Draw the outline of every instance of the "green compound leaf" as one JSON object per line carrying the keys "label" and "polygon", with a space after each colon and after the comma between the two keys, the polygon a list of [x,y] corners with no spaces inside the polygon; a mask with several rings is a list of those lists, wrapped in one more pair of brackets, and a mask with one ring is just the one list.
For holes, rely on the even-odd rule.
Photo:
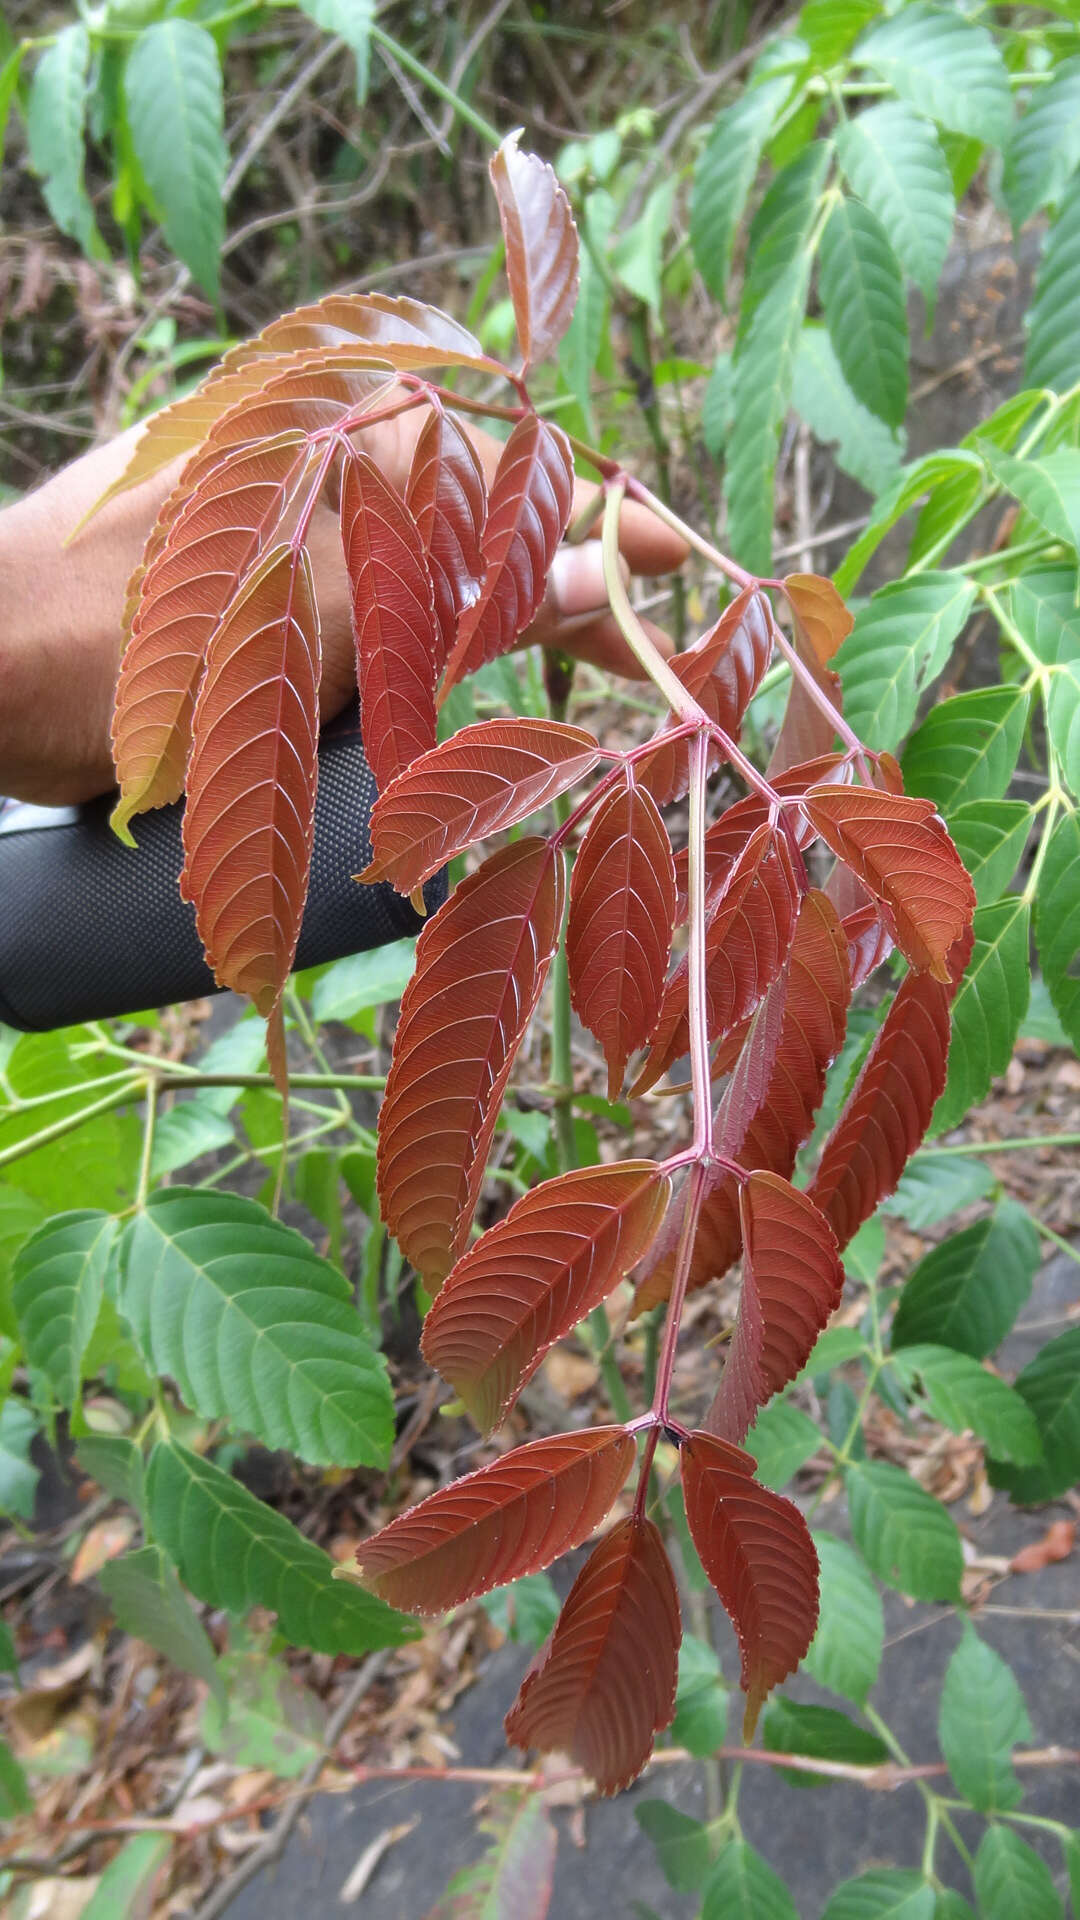
{"label": "green compound leaf", "polygon": [[829,149],[824,142],[814,142],[776,175],[752,221],[748,242],[748,257],[736,341],[736,354],[746,341],[755,313],[778,282],[784,278],[796,257],[808,251],[828,167]]}
{"label": "green compound leaf", "polygon": [[963,1562],[960,1538],[954,1522],[945,1508],[906,1473],[887,1462],[857,1462],[848,1468],[845,1475],[854,1541],[872,1570],[884,1581],[915,1599],[958,1601]]}
{"label": "green compound leaf", "polygon": [[902,757],[905,791],[932,799],[942,811],[950,811],[968,802],[1002,798],[1013,774],[1020,751],[1029,707],[1029,695],[1018,685],[1006,685],[962,693],[935,706],[912,737]]}
{"label": "green compound leaf", "polygon": [[79,22],[62,28],[37,64],[32,81],[27,112],[27,140],[31,167],[42,179],[44,197],[59,230],[77,240],[86,254],[101,259],[108,258],[84,184],[84,136],[91,54],[90,40],[86,27]]}
{"label": "green compound leaf", "polygon": [[331,1559],[221,1468],[173,1443],[161,1442],[154,1449],[147,1472],[147,1499],[151,1526],[191,1591],[204,1602],[238,1614],[255,1604],[277,1612],[279,1630],[290,1643],[323,1652],[357,1654],[376,1647],[398,1645],[419,1635],[417,1624],[361,1589],[335,1577]]}
{"label": "green compound leaf", "polygon": [[981,906],[994,904],[1014,877],[1030,833],[1033,817],[1032,808],[1024,801],[966,801],[947,815],[948,830],[975,885],[977,903]]}
{"label": "green compound leaf", "polygon": [[1014,1387],[1033,1413],[1041,1437],[1044,1459],[1041,1465],[1023,1468],[996,1461],[989,1462],[991,1483],[1006,1489],[1014,1501],[1024,1504],[1053,1500],[1069,1490],[1080,1477],[1080,1328],[1072,1328],[1048,1343],[1019,1375]]}
{"label": "green compound leaf", "polygon": [[980,1360],[994,1352],[1009,1331],[1028,1296],[1040,1258],[1039,1237],[1029,1213],[1015,1202],[1006,1198],[990,1214],[931,1249],[910,1275],[903,1289],[892,1329],[892,1350],[927,1343],[947,1347]]}
{"label": "green compound leaf", "polygon": [[797,1911],[787,1887],[760,1855],[742,1838],[728,1841],[715,1862],[705,1885],[700,1920],[798,1920]]}
{"label": "green compound leaf", "polygon": [[974,452],[959,448],[924,456],[902,469],[889,489],[876,504],[866,529],[853,544],[834,576],[834,583],[843,597],[849,595],[886,533],[922,499],[965,474],[974,476],[981,487],[986,473],[982,462]]}
{"label": "green compound leaf", "polygon": [[1076,549],[1080,548],[1080,449],[1059,447],[1034,459],[1021,459],[980,441],[980,450],[994,477],[1051,537]]}
{"label": "green compound leaf", "polygon": [[843,373],[856,398],[888,424],[898,428],[903,422],[907,400],[908,335],[902,275],[887,235],[878,218],[858,200],[846,197],[835,207],[824,228],[820,245],[819,292],[829,333]]}
{"label": "green compound leaf", "polygon": [[[853,1722],[847,1715],[834,1708],[797,1703],[780,1696],[771,1701],[765,1710],[763,1739],[767,1749],[853,1765],[874,1766],[889,1760],[889,1749],[877,1735]],[[810,1788],[829,1784],[829,1776],[781,1768],[780,1775],[789,1785]]]}
{"label": "green compound leaf", "polygon": [[984,1834],[977,1851],[973,1873],[981,1920],[1058,1920],[1064,1920],[1064,1906],[1055,1888],[1049,1869],[1039,1856],[1014,1830],[1003,1825],[992,1825]]}
{"label": "green compound leaf", "polygon": [[821,1920],[933,1920],[935,1905],[934,1889],[924,1882],[920,1874],[909,1870],[880,1868],[872,1870],[844,1883],[833,1892]]}
{"label": "green compound leaf", "polygon": [[288,1448],[313,1463],[386,1465],[393,1441],[393,1406],[384,1362],[374,1349],[343,1274],[316,1254],[304,1237],[275,1221],[255,1202],[228,1194],[175,1188],[157,1192],[124,1236],[120,1305],[157,1372],[172,1374],[189,1406],[205,1417],[227,1417],[233,1425],[256,1434],[267,1446]]}
{"label": "green compound leaf", "polygon": [[212,1645],[182,1589],[170,1563],[160,1546],[149,1545],[111,1561],[100,1571],[99,1582],[112,1605],[116,1621],[124,1631],[152,1646],[178,1667],[205,1682],[224,1701],[224,1689]]}
{"label": "green compound leaf", "polygon": [[635,1818],[655,1847],[658,1863],[669,1886],[677,1893],[692,1893],[700,1888],[709,1869],[711,1856],[708,1833],[702,1823],[683,1813],[665,1801],[647,1800],[635,1807]]}
{"label": "green compound leaf", "polygon": [[1036,1420],[1020,1394],[969,1355],[944,1346],[921,1344],[902,1347],[893,1357],[893,1365],[909,1389],[921,1384],[930,1413],[939,1423],[958,1433],[972,1430],[995,1456],[1028,1467],[1042,1459],[1042,1445]]}
{"label": "green compound leaf", "polygon": [[1047,387],[1064,392],[1080,378],[1080,173],[1075,175],[1063,199],[1058,218],[1047,236],[1036,281],[1034,297],[1027,315],[1028,337],[1024,369],[1025,384],[1035,387]]}
{"label": "green compound leaf", "polygon": [[771,567],[774,475],[781,432],[791,395],[795,357],[809,282],[811,259],[808,251],[797,256],[759,305],[735,361],[735,403],[725,480],[731,549],[741,563],[755,573],[767,574]]}
{"label": "green compound leaf", "polygon": [[899,99],[874,106],[836,128],[837,158],[852,190],[879,220],[902,267],[920,289],[932,311],[937,284],[952,235],[955,210],[950,173],[934,128],[924,116]]}
{"label": "green compound leaf", "polygon": [[735,102],[720,113],[694,170],[690,209],[690,238],[695,261],[711,294],[724,300],[734,239],[772,122],[792,87],[791,77],[775,76],[747,89]]}
{"label": "green compound leaf", "polygon": [[877,1679],[884,1645],[884,1617],[880,1594],[865,1564],[851,1546],[827,1533],[813,1534],[820,1565],[820,1608],[818,1629],[802,1666],[818,1683],[862,1707]]}
{"label": "green compound leaf", "polygon": [[[801,331],[796,354],[791,405],[822,445],[833,447],[838,465],[874,496],[892,483],[902,460],[903,438],[858,401],[846,382],[826,327],[821,322],[807,321]],[[708,445],[707,396],[703,408],[703,429]]]}
{"label": "green compound leaf", "polygon": [[1038,883],[1035,911],[1035,937],[1042,971],[1053,1005],[1074,1048],[1080,1050],[1080,861],[1080,816],[1070,812],[1060,821],[1054,831]]}
{"label": "green compound leaf", "polygon": [[1023,1788],[1010,1763],[1013,1745],[1032,1738],[1032,1730],[1023,1696],[1010,1668],[996,1652],[978,1638],[969,1623],[965,1622],[960,1643],[950,1660],[944,1680],[939,1711],[939,1741],[955,1785],[964,1799],[981,1812],[996,1813],[1016,1807],[1023,1795]]}
{"label": "green compound leaf", "polygon": [[765,1485],[777,1491],[783,1488],[804,1463],[818,1451],[822,1443],[821,1434],[815,1422],[803,1411],[786,1399],[779,1398],[762,1408],[742,1444],[754,1456],[758,1466],[757,1478]]}
{"label": "green compound leaf", "polygon": [[1003,192],[1015,231],[1045,205],[1057,202],[1080,161],[1080,56],[1060,62],[1045,85],[1034,85],[1026,111],[1015,126],[1004,155]]}
{"label": "green compound leaf", "polygon": [[930,1121],[933,1134],[949,1130],[986,1096],[993,1079],[1006,1070],[1030,993],[1029,948],[1029,907],[1020,895],[1008,895],[996,904],[977,909],[974,918],[975,943],[972,958],[953,1006],[947,1083]]}
{"label": "green compound leaf", "polygon": [[958,14],[915,3],[877,25],[857,43],[853,57],[858,64],[869,66],[889,82],[900,97],[952,132],[969,135],[987,145],[1004,146],[1012,125],[1012,103],[1007,71],[996,43],[985,29],[965,22]]}
{"label": "green compound leaf", "polygon": [[679,1650],[675,1716],[670,1729],[671,1741],[699,1757],[706,1757],[716,1752],[725,1740],[728,1720],[728,1699],[718,1657],[711,1645],[685,1632]]}
{"label": "green compound leaf", "polygon": [[867,747],[893,750],[911,727],[922,691],[942,672],[971,610],[975,587],[959,574],[927,572],[885,585],[857,612],[855,625],[832,662],[842,679],[845,716]]}
{"label": "green compound leaf", "polygon": [[211,33],[191,20],[172,18],[149,26],[137,38],[125,68],[124,89],[134,150],[147,185],[161,215],[166,241],[216,302],[220,293],[220,256],[224,230],[224,192],[227,157],[225,142],[222,76],[216,44]]}
{"label": "green compound leaf", "polygon": [[78,1400],[84,1356],[95,1326],[104,1290],[104,1281],[119,1222],[103,1212],[83,1210],[53,1216],[19,1251],[14,1266],[13,1296],[20,1334],[30,1366],[41,1374],[62,1406],[73,1407]]}
{"label": "green compound leaf", "polygon": [[952,1214],[992,1193],[995,1186],[994,1175],[986,1163],[960,1156],[920,1152],[909,1164],[894,1194],[882,1203],[883,1211],[898,1216],[919,1232],[938,1224]]}

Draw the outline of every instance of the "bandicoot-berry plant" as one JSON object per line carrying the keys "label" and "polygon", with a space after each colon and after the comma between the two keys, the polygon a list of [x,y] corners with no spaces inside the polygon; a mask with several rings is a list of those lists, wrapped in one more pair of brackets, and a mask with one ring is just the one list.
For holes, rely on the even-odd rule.
{"label": "bandicoot-berry plant", "polygon": [[[129,592],[129,634],[116,701],[117,827],[186,791],[183,887],[218,982],[248,994],[268,1024],[268,1058],[281,1091],[288,1085],[283,997],[304,911],[317,772],[320,623],[306,538],[318,501],[336,495],[351,589],[363,740],[379,786],[364,882],[386,881],[413,898],[445,863],[593,779],[553,832],[515,837],[469,872],[421,932],[379,1118],[377,1180],[383,1220],[432,1295],[421,1345],[486,1434],[498,1427],[548,1351],[637,1269],[636,1310],[668,1304],[650,1406],[626,1421],[530,1442],[422,1501],[361,1546],[357,1579],[377,1599],[418,1613],[440,1612],[547,1565],[591,1536],[636,1469],[634,1501],[589,1557],[506,1722],[513,1743],[572,1754],[605,1794],[633,1780],[674,1712],[680,1621],[675,1581],[648,1503],[659,1440],[677,1447],[689,1534],[739,1637],[748,1739],[766,1695],[806,1654],[817,1624],[818,1558],[799,1508],[762,1484],[742,1443],[759,1409],[799,1374],[842,1294],[840,1251],[897,1184],[945,1085],[950,1003],[970,955],[975,889],[932,800],[906,795],[896,760],[863,744],[842,717],[832,657],[853,623],[832,583],[812,575],[754,579],[680,522],[616,461],[576,445],[535,411],[527,380],[570,324],[579,277],[576,226],[553,171],[507,140],[491,162],[523,366],[511,372],[439,311],[377,296],[332,297],[273,323],[184,400],[151,419],[120,487],[187,455]],[[575,1168],[539,1185],[475,1241],[472,1226],[501,1100],[564,929],[571,1002],[606,1057],[612,1098],[639,1052],[632,1092],[643,1092],[689,1055],[692,1137],[666,1158]],[[558,543],[599,520],[609,603],[630,647],[667,707],[649,741],[613,750],[576,725],[531,717],[476,723],[437,743],[437,712],[458,681],[508,650],[535,615]],[[669,663],[630,605],[619,567],[619,513],[628,498],[669,519],[738,589],[714,627]],[[692,1432],[673,1415],[671,1393],[684,1300],[742,1257],[742,1299],[713,1401]],[[908,966],[805,1191],[790,1180],[844,1037],[851,995],[897,950]],[[739,748],[741,718],[775,655],[792,671],[787,713],[764,773]],[[367,428],[415,412],[420,426],[402,489],[362,449]],[[502,420],[509,429],[489,490],[463,424],[470,413]],[[499,378],[511,401],[472,398],[435,381],[434,369]],[[709,822],[709,776],[726,764],[746,794]],[[572,526],[575,454],[601,477]],[[686,799],[687,837],[676,858],[662,810]],[[777,623],[770,592],[790,614],[791,637]]]}

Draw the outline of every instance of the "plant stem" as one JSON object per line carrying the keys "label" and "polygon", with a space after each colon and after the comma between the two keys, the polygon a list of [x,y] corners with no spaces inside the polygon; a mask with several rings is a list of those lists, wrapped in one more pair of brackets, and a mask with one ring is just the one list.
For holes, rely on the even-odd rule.
{"label": "plant stem", "polygon": [[136,1208],[141,1210],[145,1206],[149,1190],[158,1096],[158,1082],[153,1078],[149,1078],[146,1088],[145,1113],[142,1146],[135,1201]]}
{"label": "plant stem", "polygon": [[385,49],[398,64],[447,104],[490,145],[497,148],[501,139],[499,132],[461,97],[399,42],[386,33],[378,24],[373,22],[370,31],[372,41]]}
{"label": "plant stem", "polygon": [[133,1078],[124,1085],[96,1101],[58,1120],[36,1133],[0,1151],[0,1166],[6,1165],[78,1128],[86,1121],[116,1108],[137,1097],[148,1081],[144,1078]]}

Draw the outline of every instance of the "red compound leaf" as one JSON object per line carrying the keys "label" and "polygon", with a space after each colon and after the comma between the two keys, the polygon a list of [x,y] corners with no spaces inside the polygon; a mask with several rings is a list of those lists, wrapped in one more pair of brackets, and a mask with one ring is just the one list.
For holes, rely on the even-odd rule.
{"label": "red compound leaf", "polygon": [[[843,1042],[850,990],[846,941],[834,908],[824,894],[814,889],[803,898],[788,963],[755,1013],[751,1030],[717,1112],[715,1133],[718,1149],[751,1169],[767,1169],[789,1179],[800,1147],[809,1136],[824,1093],[826,1073]],[[737,1185],[731,1174],[715,1169],[702,1202],[688,1285],[691,1292],[722,1276],[738,1256],[742,1240]],[[640,1283],[634,1301],[635,1315],[669,1296],[680,1209],[674,1207],[656,1244],[659,1256]]]}
{"label": "red compound leaf", "polygon": [[482,722],[462,729],[428,753],[378,797],[371,816],[372,862],[360,877],[365,882],[389,879],[401,893],[409,893],[463,849],[524,819],[584,778],[599,760],[599,745],[593,736],[580,728],[528,718]]}
{"label": "red compound leaf", "polygon": [[813,1639],[818,1617],[818,1559],[805,1521],[796,1506],[754,1480],[755,1463],[749,1455],[704,1431],[696,1431],[682,1447],[680,1458],[688,1527],[705,1570],[736,1630],[742,1659],[741,1685],[747,1697],[743,1739],[751,1740],[761,1707],[770,1690],[796,1669]]}
{"label": "red compound leaf", "polygon": [[617,1793],[638,1776],[650,1756],[655,1736],[673,1720],[681,1627],[676,1587],[660,1534],[650,1520],[634,1515],[618,1524],[591,1554],[569,1594],[552,1635],[531,1666],[504,1724],[508,1740],[519,1747],[568,1753],[605,1796]]}
{"label": "red compound leaf", "polygon": [[[801,659],[835,709],[840,710],[842,694],[839,676],[828,664],[855,622],[831,581],[812,574],[788,576],[783,584],[795,618],[795,645]],[[832,745],[835,730],[832,722],[824,715],[799,678],[793,678],[783,723],[769,764],[769,776],[827,751]]]}
{"label": "red compound leaf", "polygon": [[537,1003],[561,924],[564,893],[564,864],[547,841],[527,837],[493,855],[460,885],[419,936],[415,971],[403,998],[379,1125],[377,1176],[382,1218],[431,1291],[439,1284],[465,1246],[502,1097],[517,1049]]}
{"label": "red compound leaf", "polygon": [[436,629],[432,581],[418,527],[400,497],[371,460],[355,451],[346,460],[342,478],[340,507],[342,543],[350,583],[364,749],[380,790],[436,744],[435,689]]}
{"label": "red compound leaf", "polygon": [[284,1085],[283,1039],[277,1019],[283,986],[293,963],[307,889],[317,776],[319,628],[307,551],[279,545],[268,553],[234,600],[209,649],[206,670],[195,709],[183,828],[185,859],[180,885],[183,897],[195,903],[198,932],[218,983],[250,996],[259,1012],[272,1020],[268,1043],[274,1076]]}
{"label": "red compound leaf", "polygon": [[759,1409],[802,1370],[823,1327],[838,1305],[845,1280],[832,1230],[814,1203],[777,1174],[755,1171],[740,1189],[739,1200],[744,1251],[742,1287],[737,1318],[720,1388],[705,1423],[708,1430],[733,1444],[740,1444]]}
{"label": "red compound leaf", "polygon": [[586,1314],[603,1301],[643,1254],[662,1219],[671,1187],[652,1162],[636,1161],[595,1167],[547,1181],[525,1196],[462,1257],[447,1278],[426,1319],[421,1343],[426,1358],[454,1387],[479,1427],[488,1432],[498,1425],[553,1343],[570,1333]]}
{"label": "red compound leaf", "polygon": [[415,520],[432,575],[437,626],[436,669],[440,673],[456,637],[459,616],[476,601],[482,586],[484,567],[481,541],[487,512],[487,495],[482,466],[467,434],[452,413],[432,411],[417,441],[406,492],[406,504]]}
{"label": "red compound leaf", "polygon": [[303,437],[295,433],[207,464],[171,526],[163,526],[140,580],[118,684],[112,727],[113,751],[121,797],[111,819],[115,832],[134,845],[126,824],[136,814],[177,800],[183,792],[195,699],[209,643],[238,588],[283,516],[291,487],[299,481],[307,456]]}
{"label": "red compound leaf", "polygon": [[[725,889],[733,867],[752,833],[769,821],[769,803],[757,795],[749,795],[735,802],[706,830],[705,847],[706,911],[712,911]],[[775,776],[772,783],[784,797],[800,795],[814,785],[847,783],[851,776],[850,766],[841,754],[826,754]],[[684,847],[675,856],[677,895],[677,920],[685,920],[688,905],[687,894],[688,853]],[[786,815],[800,850],[807,848],[817,837],[815,830],[798,808]]]}
{"label": "red compound leaf", "polygon": [[842,789],[813,788],[805,803],[807,814],[822,837],[879,901],[888,931],[914,967],[931,971],[938,981],[949,981],[949,951],[970,925],[975,906],[974,886],[932,801],[861,787]]}
{"label": "red compound leaf", "polygon": [[675,903],[674,861],[666,828],[649,793],[633,784],[618,787],[599,807],[584,838],[572,871],[566,947],[571,998],[580,1020],[598,1039],[608,1064],[608,1096],[614,1101],[622,1085],[628,1056],[646,1043],[658,1017],[670,952]]}
{"label": "red compound leaf", "polygon": [[[772,611],[763,593],[750,587],[740,594],[723,613],[714,627],[692,646],[669,662],[671,669],[712,720],[737,742],[744,712],[768,666],[773,642]],[[637,776],[661,808],[684,796],[689,785],[689,748],[688,741],[664,742],[664,732],[676,723],[670,721],[658,736],[656,749],[638,763]],[[710,748],[710,770],[719,765],[724,755],[717,745]]]}
{"label": "red compound leaf", "polygon": [[[720,1041],[753,1010],[782,967],[792,940],[800,898],[786,837],[766,824],[756,830],[730,871],[727,885],[706,928],[706,986],[709,1039]],[[688,968],[685,956],[668,982],[645,1064],[631,1091],[634,1096],[650,1088],[667,1068],[688,1051]]]}
{"label": "red compound leaf", "polygon": [[569,202],[552,168],[537,156],[519,151],[517,132],[504,139],[490,163],[489,171],[496,194],[506,250],[506,269],[525,370],[550,355],[570,325],[578,293],[578,237]]}
{"label": "red compound leaf", "polygon": [[531,1442],[430,1496],[395,1519],[358,1549],[361,1584],[391,1605],[425,1615],[438,1614],[505,1583],[540,1570],[587,1539],[608,1512],[635,1459],[634,1443],[622,1427],[608,1426]]}
{"label": "red compound leaf", "polygon": [[509,649],[534,618],[543,596],[547,575],[568,522],[573,494],[573,465],[566,435],[531,412],[514,428],[501,453],[490,491],[488,516],[483,539],[485,578],[479,598],[460,617],[458,636],[447,663],[443,691]]}
{"label": "red compound leaf", "polygon": [[276,319],[264,331],[229,355],[232,363],[270,354],[361,345],[430,347],[465,357],[482,357],[481,345],[470,332],[442,310],[411,299],[377,293],[333,294],[318,302],[301,307]]}

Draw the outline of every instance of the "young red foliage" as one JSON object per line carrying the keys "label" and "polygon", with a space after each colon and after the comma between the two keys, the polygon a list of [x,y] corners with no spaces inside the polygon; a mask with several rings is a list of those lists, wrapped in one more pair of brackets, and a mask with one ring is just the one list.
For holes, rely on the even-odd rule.
{"label": "young red foliage", "polygon": [[[792,574],[785,579],[784,586],[795,620],[795,647],[800,658],[827,701],[839,712],[841,704],[840,678],[828,664],[853,625],[853,618],[830,580],[811,574]],[[769,777],[830,750],[836,728],[799,678],[793,678],[784,719],[768,766]]]}
{"label": "young red foliage", "polygon": [[505,1722],[507,1738],[518,1747],[567,1753],[595,1783],[600,1795],[616,1794],[638,1776],[650,1756],[655,1735],[667,1727],[674,1717],[681,1625],[676,1587],[660,1533],[654,1523],[636,1513],[618,1524],[593,1551],[570,1591],[551,1637],[533,1662]]}
{"label": "young red foliage", "polygon": [[481,590],[484,570],[482,539],[487,512],[487,491],[481,464],[469,438],[455,416],[441,409],[431,411],[416,444],[404,500],[416,523],[432,576],[437,626],[436,671],[441,672],[453,644],[460,615],[475,602]]}
{"label": "young red foliage", "polygon": [[549,357],[570,324],[578,292],[578,239],[569,202],[552,169],[534,155],[520,152],[516,133],[504,140],[491,160],[489,169],[497,200],[506,251],[506,268],[525,373],[534,362]]}
{"label": "young red foliage", "polygon": [[755,1463],[748,1454],[709,1433],[696,1430],[681,1447],[680,1459],[687,1523],[702,1563],[736,1630],[742,1659],[741,1685],[747,1697],[743,1739],[750,1741],[762,1704],[773,1687],[793,1672],[807,1651],[816,1630],[818,1610],[818,1560],[806,1523],[795,1504],[763,1487],[754,1477]]}
{"label": "young red foliage", "polygon": [[284,510],[291,486],[297,484],[308,456],[303,436],[293,433],[251,450],[245,448],[213,464],[165,534],[142,579],[118,682],[112,728],[113,753],[122,796],[111,819],[115,830],[130,841],[126,823],[137,813],[175,801],[183,793],[195,700],[209,639]]}
{"label": "young red foliage", "polygon": [[376,293],[334,294],[314,304],[300,307],[278,318],[253,339],[230,353],[229,364],[244,364],[253,357],[361,343],[371,345],[428,346],[466,356],[482,356],[482,347],[470,332],[442,310],[406,297]]}
{"label": "young red foliage", "polygon": [[575,1171],[546,1182],[521,1198],[459,1261],[445,1281],[425,1321],[421,1345],[426,1358],[451,1383],[482,1431],[498,1425],[553,1343],[569,1334],[585,1315],[604,1300],[644,1252],[661,1221],[670,1193],[670,1183],[650,1161],[633,1161]]}
{"label": "young red foliage", "polygon": [[[195,708],[183,828],[185,859],[181,882],[183,896],[194,903],[199,934],[218,983],[249,995],[264,1017],[276,1016],[299,936],[310,860],[317,772],[317,695],[320,667],[318,619],[307,551],[284,545],[269,552],[232,603],[209,648],[206,670]],[[271,1064],[280,1085],[285,1077],[281,1028],[271,1023]]]}
{"label": "young red foliage", "polygon": [[519,1044],[535,1008],[558,936],[563,910],[564,863],[547,842],[527,837],[495,854],[462,882],[419,936],[416,969],[404,995],[380,1119],[377,1164],[378,1189],[384,1221],[430,1289],[440,1283],[465,1245],[502,1096]]}
{"label": "young red foliage", "polygon": [[[711,720],[717,723],[736,742],[745,710],[769,664],[773,641],[773,617],[766,598],[758,589],[747,588],[729,605],[709,632],[669,663],[673,672]],[[665,806],[686,794],[689,777],[689,746],[687,740],[665,743],[663,734],[674,724],[669,721],[659,734],[656,749],[638,763],[637,777],[659,806]],[[723,756],[718,746],[710,751],[710,768],[720,764]]]}
{"label": "young red foliage", "polygon": [[[755,793],[734,802],[705,832],[704,855],[707,912],[711,912],[724,892],[733,866],[751,834],[769,820],[769,802]],[[849,783],[851,767],[842,754],[826,754],[777,774],[772,781],[777,793],[786,797],[800,795],[814,785]],[[818,836],[800,808],[788,808],[785,821],[801,851],[806,849]],[[681,848],[676,855],[677,919],[685,920],[687,909],[687,849]]]}
{"label": "young red foliage", "polygon": [[377,798],[371,817],[372,861],[360,877],[365,882],[387,879],[403,894],[409,893],[463,849],[523,820],[585,777],[601,757],[598,743],[588,731],[552,721],[524,718],[481,722],[463,729],[425,755]]}
{"label": "young red foliage", "polygon": [[563,432],[530,413],[515,426],[501,453],[490,491],[488,516],[483,536],[484,582],[477,600],[460,618],[457,638],[446,664],[443,694],[462,677],[507,651],[532,620],[542,600],[548,572],[569,520],[573,491],[573,465],[568,442]]}
{"label": "young red foliage", "polygon": [[361,691],[361,725],[366,755],[380,789],[436,744],[435,681],[437,634],[432,580],[419,530],[403,500],[368,457],[355,452],[345,459],[340,504],[342,543],[351,588],[358,685]]}
{"label": "young red foliage", "polygon": [[583,840],[572,870],[566,944],[571,1000],[580,1020],[598,1039],[608,1064],[608,1095],[613,1101],[621,1088],[629,1055],[645,1044],[657,1021],[670,954],[675,904],[675,866],[667,830],[651,796],[632,780],[617,787],[596,811]]}
{"label": "young red foliage", "polygon": [[634,1442],[621,1427],[608,1426],[531,1442],[428,1497],[392,1521],[358,1549],[361,1584],[393,1606],[426,1615],[439,1614],[497,1586],[540,1570],[587,1539],[609,1510],[634,1461]]}
{"label": "young red foliage", "polygon": [[865,787],[838,789],[812,788],[804,804],[810,820],[829,846],[852,870],[880,904],[886,928],[914,968],[928,969],[939,981],[949,981],[949,951],[971,922],[975,904],[974,887],[944,824],[931,801]]}
{"label": "young red foliage", "polygon": [[214,422],[205,442],[205,453],[254,443],[287,431],[326,436],[353,416],[359,416],[390,399],[395,384],[387,372],[352,354],[344,356],[329,353],[299,355],[256,363],[264,375],[256,391],[243,395]]}
{"label": "young red foliage", "polygon": [[740,1305],[720,1387],[704,1424],[708,1431],[733,1444],[740,1444],[760,1408],[794,1378],[805,1364],[821,1330],[838,1306],[845,1281],[834,1233],[814,1203],[777,1174],[763,1171],[753,1173],[738,1192],[744,1253]]}

